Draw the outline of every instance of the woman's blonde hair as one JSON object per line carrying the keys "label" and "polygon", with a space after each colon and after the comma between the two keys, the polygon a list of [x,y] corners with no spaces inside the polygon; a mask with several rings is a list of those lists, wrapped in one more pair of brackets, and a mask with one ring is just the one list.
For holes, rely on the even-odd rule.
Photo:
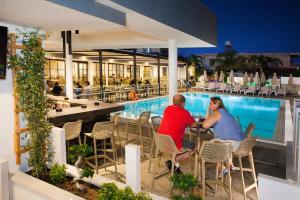
{"label": "woman's blonde hair", "polygon": [[222,109],[220,108],[226,109],[222,100],[220,97],[211,97],[210,99],[214,104],[218,104],[218,109]]}

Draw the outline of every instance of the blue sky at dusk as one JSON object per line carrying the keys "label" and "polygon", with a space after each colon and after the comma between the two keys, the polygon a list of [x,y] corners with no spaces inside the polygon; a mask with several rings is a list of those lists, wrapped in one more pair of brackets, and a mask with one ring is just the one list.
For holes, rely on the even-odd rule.
{"label": "blue sky at dusk", "polygon": [[203,0],[203,2],[217,17],[218,46],[215,48],[201,48],[179,49],[179,54],[186,56],[191,54],[206,53],[218,53],[224,51],[224,42],[229,39],[232,43],[234,48],[239,52],[300,52],[300,0],[247,0]]}

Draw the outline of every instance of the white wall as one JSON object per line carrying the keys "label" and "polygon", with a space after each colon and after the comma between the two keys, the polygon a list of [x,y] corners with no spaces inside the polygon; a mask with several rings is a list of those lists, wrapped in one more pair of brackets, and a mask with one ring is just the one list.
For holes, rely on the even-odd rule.
{"label": "white wall", "polygon": [[[18,166],[14,163],[16,163],[15,159],[14,146],[13,136],[14,130],[14,121],[13,98],[13,91],[12,72],[11,70],[7,70],[7,72],[6,79],[0,79],[0,97],[1,101],[0,106],[0,123],[1,121],[0,130],[0,157],[4,159],[9,161],[10,165],[10,170],[14,170],[18,169]],[[18,28],[20,29],[21,27],[14,26],[9,24],[3,23],[0,21],[0,26],[6,26],[9,28],[9,32],[15,32]]]}
{"label": "white wall", "polygon": [[261,174],[259,174],[258,179],[259,200],[286,200],[284,199],[292,200],[299,200],[300,198],[300,185],[293,184],[289,183],[285,180],[265,175]]}

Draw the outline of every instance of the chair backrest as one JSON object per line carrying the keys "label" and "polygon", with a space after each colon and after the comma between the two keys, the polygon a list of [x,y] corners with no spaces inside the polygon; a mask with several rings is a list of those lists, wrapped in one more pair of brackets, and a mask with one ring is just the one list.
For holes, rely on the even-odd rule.
{"label": "chair backrest", "polygon": [[81,131],[82,124],[82,120],[77,120],[79,121],[72,122],[68,122],[63,125],[63,127],[65,130],[65,136],[66,140],[70,140],[75,138],[79,136]]}
{"label": "chair backrest", "polygon": [[162,117],[160,116],[153,116],[155,117],[151,117],[151,119],[153,131],[157,132],[162,120]]}
{"label": "chair backrest", "polygon": [[118,112],[114,114],[111,120],[114,124],[115,126],[115,128],[118,124],[120,115],[120,112]]}
{"label": "chair backrest", "polygon": [[107,134],[112,135],[113,135],[115,126],[114,127],[114,122],[106,121],[108,122],[96,122],[93,127],[92,132],[93,136],[97,137],[101,137],[107,135]]}
{"label": "chair backrest", "polygon": [[230,160],[229,159],[232,157],[232,144],[228,142],[215,142],[211,141],[213,142],[205,142],[203,143],[199,154],[202,161],[208,162],[211,163],[223,163]]}
{"label": "chair backrest", "polygon": [[245,132],[245,136],[248,137],[252,137],[252,133],[254,130],[256,126],[254,125],[256,124],[250,123],[249,124],[246,129]]}
{"label": "chair backrest", "polygon": [[159,134],[159,133],[154,131],[154,136],[157,150],[160,152],[168,154],[172,154],[174,152],[178,152],[178,150],[174,142],[174,141],[171,136],[164,134]]}
{"label": "chair backrest", "polygon": [[247,89],[251,92],[255,92],[256,91],[256,87],[251,86]]}
{"label": "chair backrest", "polygon": [[241,89],[241,85],[239,84],[235,84],[234,86],[234,90],[240,90]]}
{"label": "chair backrest", "polygon": [[238,148],[234,153],[234,155],[244,156],[249,155],[250,152],[252,152],[252,150],[256,142],[256,139],[252,137],[248,137],[244,139],[240,144]]}
{"label": "chair backrest", "polygon": [[148,124],[149,122],[150,117],[151,115],[151,111],[145,111],[141,113],[139,117],[139,123],[142,125]]}

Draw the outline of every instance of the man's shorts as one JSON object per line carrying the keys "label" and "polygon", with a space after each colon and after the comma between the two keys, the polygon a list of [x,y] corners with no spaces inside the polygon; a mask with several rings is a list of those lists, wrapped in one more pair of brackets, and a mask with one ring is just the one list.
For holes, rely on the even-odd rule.
{"label": "man's shorts", "polygon": [[185,149],[189,149],[194,150],[195,146],[195,143],[188,140],[183,140],[183,146]]}

